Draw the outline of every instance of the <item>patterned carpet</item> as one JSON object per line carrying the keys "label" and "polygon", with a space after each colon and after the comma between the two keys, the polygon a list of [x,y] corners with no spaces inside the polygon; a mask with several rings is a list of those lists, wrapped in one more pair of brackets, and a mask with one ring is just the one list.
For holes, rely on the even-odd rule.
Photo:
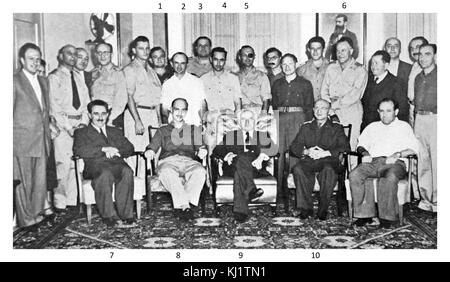
{"label": "patterned carpet", "polygon": [[437,249],[437,218],[430,214],[418,212],[415,202],[406,214],[405,224],[387,229],[378,229],[376,225],[361,227],[350,227],[348,216],[338,217],[336,213],[335,200],[330,208],[330,214],[326,222],[315,219],[302,220],[292,214],[285,214],[281,205],[278,209],[277,216],[272,215],[269,207],[258,207],[251,210],[251,217],[247,222],[239,224],[233,219],[231,206],[223,207],[216,218],[211,199],[207,199],[206,213],[200,216],[197,210],[195,221],[181,222],[173,216],[170,196],[161,193],[157,198],[157,207],[148,214],[143,203],[143,216],[134,224],[125,228],[108,228],[94,212],[92,225],[88,225],[84,214],[79,214],[75,211],[59,214],[54,220],[42,224],[38,231],[32,232],[21,230],[15,231],[13,247],[17,249],[102,249],[106,248],[145,249],[229,249],[238,248],[275,249],[321,249],[328,248],[391,249]]}

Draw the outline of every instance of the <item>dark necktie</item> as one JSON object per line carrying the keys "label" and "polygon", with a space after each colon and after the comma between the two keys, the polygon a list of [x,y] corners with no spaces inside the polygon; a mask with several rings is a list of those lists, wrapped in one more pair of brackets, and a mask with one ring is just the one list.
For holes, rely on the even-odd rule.
{"label": "dark necktie", "polygon": [[106,135],[103,131],[101,127],[100,129],[100,132],[102,136],[106,143],[109,143]]}
{"label": "dark necktie", "polygon": [[71,75],[72,93],[73,95],[72,100],[72,104],[74,108],[78,110],[81,104],[80,101],[78,91],[74,77],[74,75],[73,71],[71,71]]}
{"label": "dark necktie", "polygon": [[248,144],[250,143],[250,136],[249,132],[246,132],[245,143]]}

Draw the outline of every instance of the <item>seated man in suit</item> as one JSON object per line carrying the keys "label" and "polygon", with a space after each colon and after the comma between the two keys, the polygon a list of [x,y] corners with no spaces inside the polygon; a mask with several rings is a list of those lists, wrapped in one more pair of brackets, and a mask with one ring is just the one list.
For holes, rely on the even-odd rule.
{"label": "seated man in suit", "polygon": [[349,179],[353,202],[354,216],[359,219],[355,222],[355,226],[361,226],[372,222],[372,217],[375,217],[376,212],[373,188],[364,181],[368,178],[379,178],[377,190],[378,216],[380,220],[380,228],[389,228],[393,222],[397,220],[398,202],[397,196],[398,182],[406,176],[405,163],[398,158],[409,156],[411,154],[417,154],[419,148],[419,144],[410,125],[406,122],[402,121],[397,118],[399,107],[397,102],[390,98],[384,98],[378,105],[378,110],[380,117],[380,121],[373,122],[366,127],[360,136],[358,142],[357,151],[363,156],[362,163],[350,172]]}
{"label": "seated man in suit", "polygon": [[186,221],[193,218],[193,213],[190,206],[197,206],[206,177],[206,172],[197,158],[203,159],[208,154],[202,142],[201,127],[188,124],[184,120],[188,111],[188,104],[185,98],[177,98],[171,103],[172,121],[169,125],[163,126],[157,130],[146,150],[145,154],[148,159],[153,159],[161,147],[161,152],[157,169],[159,179],[164,188],[171,192],[175,215],[181,219]]}
{"label": "seated man in suit", "polygon": [[331,105],[328,101],[321,99],[316,101],[313,109],[315,118],[312,120],[303,124],[290,147],[291,153],[301,159],[293,168],[293,174],[296,188],[297,206],[300,210],[300,218],[305,219],[313,215],[313,204],[312,193],[314,188],[316,172],[318,172],[318,179],[320,187],[320,192],[319,207],[317,215],[320,220],[325,220],[327,216],[327,212],[329,204],[333,191],[338,179],[338,173],[341,168],[339,161],[339,153],[350,150],[349,142],[342,126],[338,123],[332,122],[328,117],[329,112]]}
{"label": "seated man in suit", "polygon": [[[92,187],[95,192],[95,199],[98,211],[105,224],[109,227],[115,226],[119,218],[127,224],[133,224],[133,202],[134,184],[133,171],[123,159],[131,156],[134,151],[134,147],[124,136],[121,130],[106,125],[109,114],[107,103],[101,100],[94,100],[88,104],[87,109],[91,121],[88,127],[75,130],[73,150],[74,155],[81,157],[85,162],[85,168],[83,174],[84,179],[92,179]],[[115,206],[112,197],[112,188],[113,182],[115,185]]]}
{"label": "seated man in suit", "polygon": [[277,146],[274,143],[267,132],[261,132],[255,131],[255,126],[256,120],[254,112],[245,108],[238,115],[239,129],[235,131],[230,131],[226,133],[221,143],[214,148],[213,155],[223,160],[223,175],[227,176],[234,177],[233,187],[234,197],[234,205],[233,209],[235,219],[239,222],[243,222],[247,220],[249,211],[248,206],[249,202],[263,195],[264,191],[256,186],[253,179],[257,177],[262,177],[270,175],[265,169],[270,155],[274,155],[278,150]]}

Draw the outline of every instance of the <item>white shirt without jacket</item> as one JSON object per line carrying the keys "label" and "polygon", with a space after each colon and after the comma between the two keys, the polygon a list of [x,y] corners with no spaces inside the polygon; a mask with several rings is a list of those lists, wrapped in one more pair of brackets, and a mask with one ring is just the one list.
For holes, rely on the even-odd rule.
{"label": "white shirt without jacket", "polygon": [[202,107],[202,101],[206,99],[205,91],[203,83],[200,79],[195,76],[188,73],[185,73],[183,77],[180,80],[175,74],[162,85],[161,103],[165,108],[170,108],[173,100],[177,98],[183,98],[187,100],[188,104],[188,111],[185,120],[188,124],[200,125],[201,121],[199,113]]}
{"label": "white shirt without jacket", "polygon": [[372,157],[389,156],[397,152],[407,149],[411,149],[417,154],[419,150],[419,144],[410,125],[406,122],[397,118],[387,126],[380,121],[373,122],[366,127],[359,137],[358,141],[358,146],[364,147]]}

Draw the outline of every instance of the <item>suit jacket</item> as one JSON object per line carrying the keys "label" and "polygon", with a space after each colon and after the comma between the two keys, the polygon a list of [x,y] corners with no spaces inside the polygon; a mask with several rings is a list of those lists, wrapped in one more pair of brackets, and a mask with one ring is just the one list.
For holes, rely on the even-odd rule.
{"label": "suit jacket", "polygon": [[350,150],[349,138],[346,136],[342,125],[338,123],[333,122],[329,119],[319,128],[315,119],[304,123],[290,146],[290,152],[299,158],[303,156],[303,149],[310,148],[316,146],[326,150],[330,151],[332,157],[337,159],[340,152],[346,152]]}
{"label": "suit jacket", "polygon": [[[120,163],[125,164],[124,158],[131,156],[134,151],[134,147],[130,141],[125,137],[120,129],[113,127],[106,126],[106,130],[107,140],[90,124],[86,127],[75,130],[74,137],[73,151],[74,155],[83,158],[85,162],[85,167],[83,175],[86,179],[92,178],[96,169],[106,164],[116,164]],[[116,156],[110,159],[108,159],[102,149],[104,147],[114,147],[118,149],[121,157]]]}
{"label": "suit jacket", "polygon": [[49,126],[49,89],[48,80],[44,77],[38,76],[38,81],[41,89],[42,95],[41,99],[43,108],[42,109],[31,84],[25,75],[23,70],[21,70],[13,76],[13,155],[24,157],[41,157],[48,156],[50,150],[51,138]]}
{"label": "suit jacket", "polygon": [[[238,155],[246,153],[246,154],[250,154],[252,161],[256,159],[260,154],[260,153],[264,153],[269,156],[275,155],[278,151],[278,147],[272,140],[267,132],[253,131],[253,138],[250,138],[249,145],[245,145],[248,151],[244,153],[244,132],[240,130],[233,131],[227,132],[224,137],[222,142],[214,148],[212,156],[219,158],[223,160],[226,155],[231,152]],[[225,161],[223,164],[223,171],[230,171],[231,167]],[[267,162],[263,162],[263,168],[267,167]]]}
{"label": "suit jacket", "polygon": [[408,83],[409,77],[412,67],[412,65],[410,64],[400,60],[397,72],[397,77],[401,85],[403,93],[404,91],[405,95],[407,95],[408,87]]}
{"label": "suit jacket", "polygon": [[378,103],[385,98],[391,98],[395,100],[399,103],[399,111],[398,118],[405,121],[409,121],[409,106],[406,92],[404,92],[398,78],[388,72],[385,78],[378,84],[376,84],[373,78],[369,78],[364,94],[361,100],[363,107],[363,119],[361,127],[361,131],[369,124],[374,121],[380,121],[379,114],[377,110]]}

